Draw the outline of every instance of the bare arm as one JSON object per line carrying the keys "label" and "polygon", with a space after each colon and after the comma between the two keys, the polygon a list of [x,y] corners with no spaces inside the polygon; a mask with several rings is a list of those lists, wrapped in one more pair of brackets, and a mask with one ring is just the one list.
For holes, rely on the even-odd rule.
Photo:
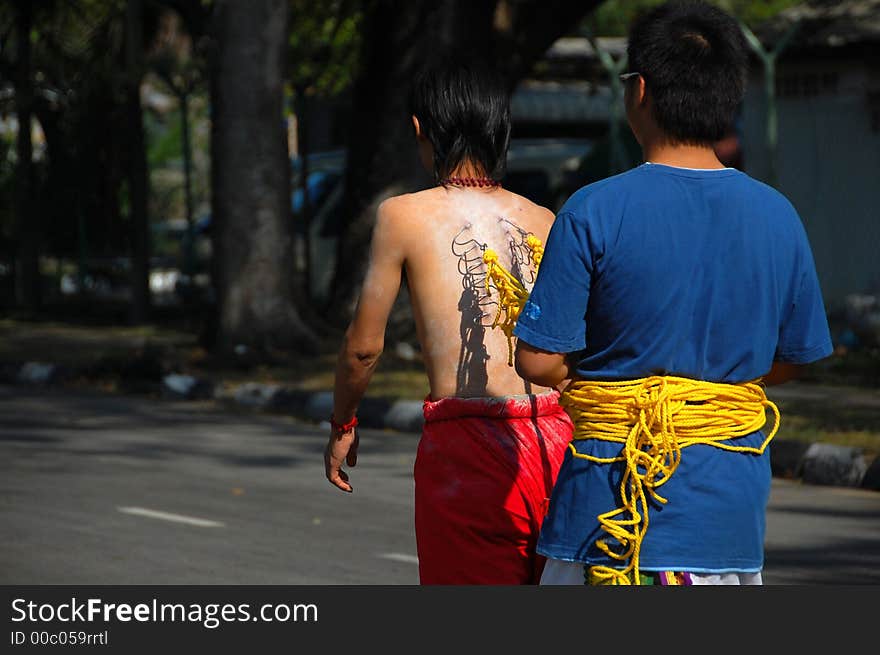
{"label": "bare arm", "polygon": [[[388,318],[400,288],[404,258],[401,234],[395,228],[395,218],[385,202],[379,207],[371,245],[370,261],[354,317],[347,330],[338,355],[335,375],[333,419],[336,423],[344,424],[354,417],[358,406],[366,390],[384,347],[384,336]],[[341,469],[344,461],[350,468],[356,465],[358,443],[356,429],[337,431],[332,429],[325,455],[325,472],[328,480],[343,491],[352,492],[347,473]]]}
{"label": "bare arm", "polygon": [[803,369],[802,365],[780,362],[774,362],[769,372],[763,377],[763,381],[766,386],[778,385],[798,378],[802,375]]}
{"label": "bare arm", "polygon": [[565,353],[554,353],[541,350],[534,347],[520,339],[517,343],[515,358],[515,368],[519,376],[536,385],[546,387],[557,387],[564,381],[571,377],[570,367]]}

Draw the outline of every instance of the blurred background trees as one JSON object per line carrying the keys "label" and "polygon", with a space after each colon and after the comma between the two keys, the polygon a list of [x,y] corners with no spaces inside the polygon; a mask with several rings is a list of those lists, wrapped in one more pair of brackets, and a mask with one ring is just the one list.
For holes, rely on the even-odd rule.
{"label": "blurred background trees", "polygon": [[[657,5],[662,4],[663,0],[607,0],[594,13],[588,22],[595,33],[607,36],[624,36],[630,23],[638,13]],[[790,7],[799,4],[802,0],[718,0],[713,3],[721,7],[749,25],[756,25]]]}
{"label": "blurred background trees", "polygon": [[[494,60],[512,92],[527,78],[545,77],[553,99],[537,112],[563,111],[567,102],[602,103],[605,78],[585,67],[573,69],[586,90],[569,101],[548,70],[567,66],[557,57],[565,38],[622,36],[634,15],[659,0],[498,0],[423,2],[380,0],[253,0],[10,0],[0,5],[0,310],[21,317],[99,318],[130,323],[177,321],[203,334],[205,344],[220,352],[272,353],[315,348],[329,325],[342,327],[350,315],[363,271],[375,205],[390,194],[419,189],[431,183],[418,164],[406,108],[409,83],[422,64],[445,54]],[[754,25],[796,2],[731,0],[717,2]],[[574,134],[598,142],[609,121],[604,117],[588,132]],[[529,157],[531,142],[510,157]],[[596,162],[608,161],[599,145],[593,154]]]}

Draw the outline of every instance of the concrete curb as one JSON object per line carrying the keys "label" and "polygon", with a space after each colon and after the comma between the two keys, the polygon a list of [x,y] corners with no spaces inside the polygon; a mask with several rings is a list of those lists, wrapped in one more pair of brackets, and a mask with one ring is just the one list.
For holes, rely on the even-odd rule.
{"label": "concrete curb", "polygon": [[[329,422],[333,406],[333,393],[328,391],[306,391],[286,388],[278,385],[249,382],[241,385],[231,392],[217,391],[214,396],[216,400],[245,407],[284,413],[305,420],[318,423]],[[364,428],[377,429],[387,429],[405,432],[420,432],[423,422],[422,401],[389,401],[384,399],[366,397],[360,404],[358,414],[359,425]]]}
{"label": "concrete curb", "polygon": [[860,449],[824,443],[812,443],[802,458],[802,479],[805,483],[812,484],[855,487],[860,487],[868,467],[863,453]]}
{"label": "concrete curb", "polygon": [[[281,413],[319,424],[329,424],[334,395],[329,391],[307,391],[287,388],[279,385],[256,382],[247,382],[227,391],[218,382],[184,375],[168,374],[152,387],[159,390],[161,397],[171,400],[212,399],[244,408]],[[769,446],[771,471],[774,477],[799,479],[806,484],[851,487],[880,491],[880,456],[869,463],[862,449],[819,442],[808,442],[775,438]],[[423,423],[423,401],[392,401],[366,397],[360,404],[358,413],[359,425],[364,428],[420,433]],[[26,362],[18,366],[8,364],[0,367],[0,382],[46,386],[60,384],[74,376],[72,372],[50,363],[40,362]]]}

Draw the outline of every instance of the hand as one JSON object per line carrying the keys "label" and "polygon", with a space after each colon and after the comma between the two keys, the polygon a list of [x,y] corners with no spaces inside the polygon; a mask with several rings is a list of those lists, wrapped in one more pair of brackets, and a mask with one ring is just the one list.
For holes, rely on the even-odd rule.
{"label": "hand", "polygon": [[351,493],[353,489],[350,483],[348,474],[341,468],[344,462],[350,467],[355,467],[357,460],[357,452],[359,439],[356,428],[341,432],[334,431],[331,427],[331,432],[324,456],[326,476],[329,482],[343,491]]}

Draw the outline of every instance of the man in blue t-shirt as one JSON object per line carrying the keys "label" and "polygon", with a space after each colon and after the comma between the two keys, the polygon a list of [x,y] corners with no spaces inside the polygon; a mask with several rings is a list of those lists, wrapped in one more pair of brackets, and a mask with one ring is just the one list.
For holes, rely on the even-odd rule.
{"label": "man in blue t-shirt", "polygon": [[647,162],[633,170],[579,189],[562,207],[550,233],[537,281],[517,323],[516,371],[535,384],[554,386],[571,379],[563,400],[577,427],[563,463],[542,529],[537,551],[549,558],[541,583],[684,584],[761,583],[766,506],[770,487],[769,453],[765,448],[776,426],[764,428],[766,407],[775,410],[762,388],[796,377],[798,367],[832,354],[828,325],[809,243],[797,212],[780,193],[719,162],[711,146],[726,132],[743,97],[747,60],[745,41],[735,21],[720,9],[702,2],[663,4],[633,23],[627,48],[631,72],[624,75],[626,116]]}

